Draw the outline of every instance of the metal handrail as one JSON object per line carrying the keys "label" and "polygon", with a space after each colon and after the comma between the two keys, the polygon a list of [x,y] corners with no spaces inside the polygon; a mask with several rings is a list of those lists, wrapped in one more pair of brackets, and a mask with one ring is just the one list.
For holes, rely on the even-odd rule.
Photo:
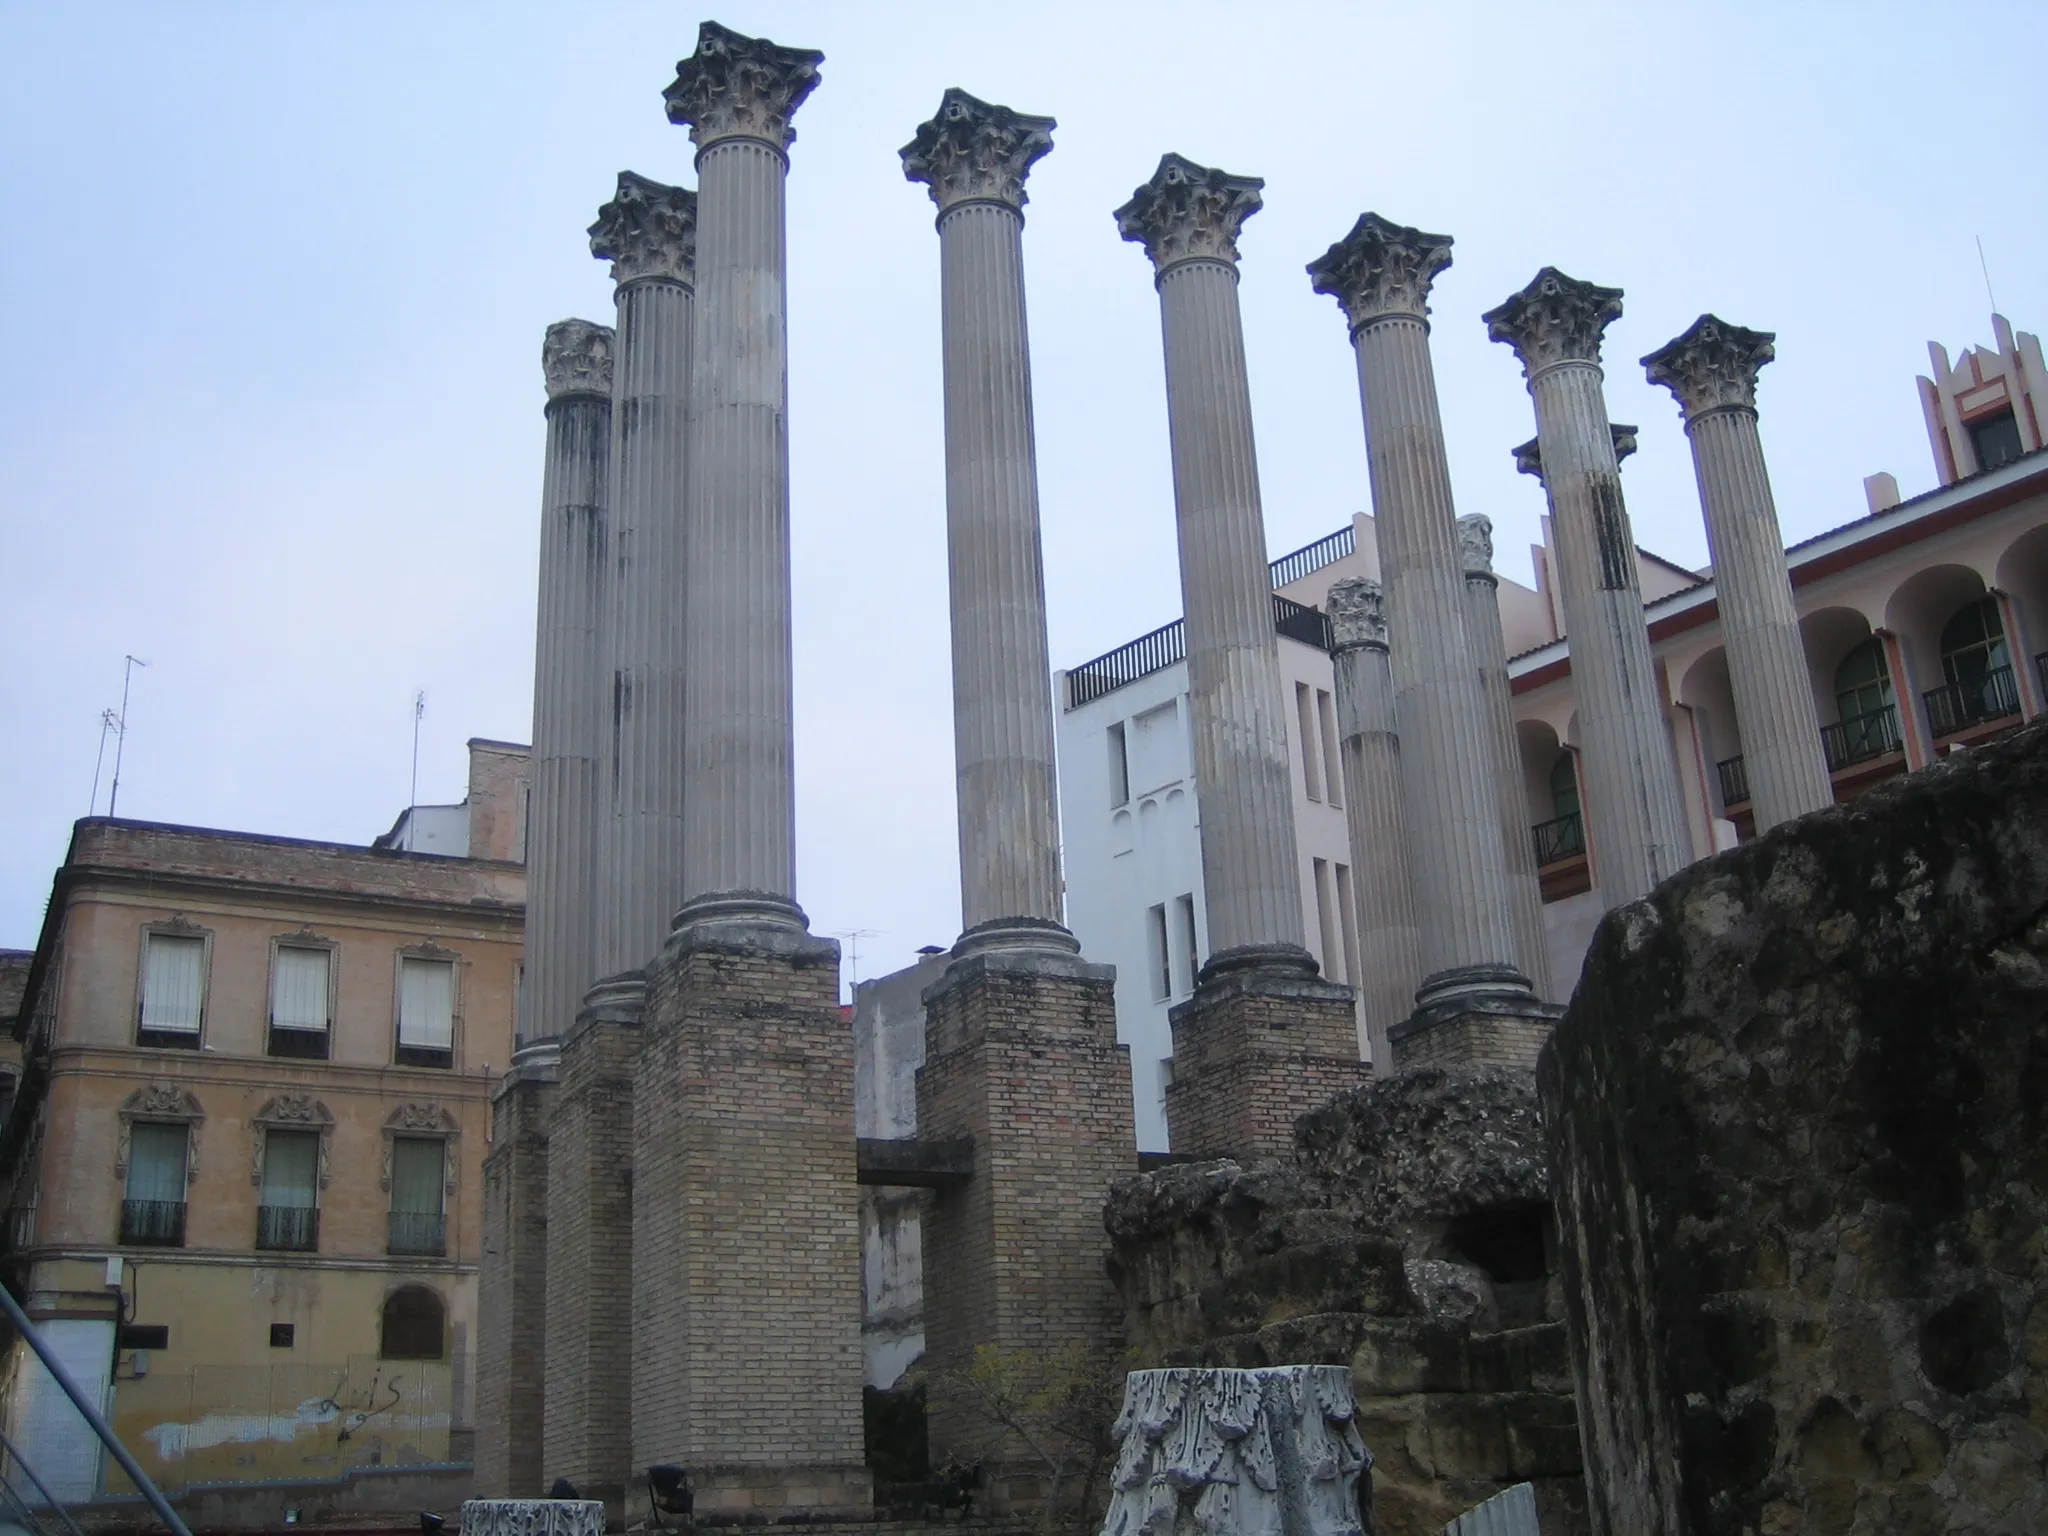
{"label": "metal handrail", "polygon": [[1580,813],[1568,813],[1552,820],[1534,825],[1531,829],[1537,865],[1541,867],[1583,854],[1586,850]]}
{"label": "metal handrail", "polygon": [[87,1423],[135,1485],[173,1536],[192,1536],[189,1529],[118,1437],[44,1340],[10,1292],[0,1284],[0,1307]]}
{"label": "metal handrail", "polygon": [[444,1213],[392,1211],[389,1216],[387,1253],[398,1256],[444,1256],[446,1248],[445,1235],[446,1218]]}
{"label": "metal handrail", "polygon": [[1991,668],[1977,678],[1942,685],[1924,691],[1923,698],[1934,733],[1937,737],[1949,735],[1979,723],[2020,713],[2019,698],[2011,666]]}
{"label": "metal handrail", "polygon": [[[1186,659],[1185,620],[1178,619],[1072,669],[1067,673],[1067,709],[1075,709],[1150,674],[1162,671]],[[1270,596],[1275,633],[1327,650],[1333,648],[1327,615],[1319,609],[1292,601],[1276,592]]]}
{"label": "metal handrail", "polygon": [[1299,579],[1354,552],[1354,525],[1347,524],[1335,532],[1268,563],[1271,586],[1279,588]]}
{"label": "metal handrail", "polygon": [[73,1536],[84,1536],[67,1510],[51,1493],[30,1464],[4,1433],[0,1430],[0,1453],[4,1453],[27,1477],[48,1506],[55,1510]]}
{"label": "metal handrail", "polygon": [[1822,727],[1821,733],[1825,759],[1831,773],[1854,764],[1903,750],[1895,706],[1887,704]]}

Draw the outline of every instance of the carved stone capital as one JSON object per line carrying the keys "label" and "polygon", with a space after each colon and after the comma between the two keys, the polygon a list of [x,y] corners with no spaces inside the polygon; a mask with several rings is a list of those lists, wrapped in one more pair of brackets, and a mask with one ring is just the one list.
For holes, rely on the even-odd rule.
{"label": "carved stone capital", "polygon": [[980,100],[957,88],[948,88],[934,118],[919,126],[911,142],[899,152],[907,179],[926,184],[941,213],[961,202],[992,200],[1019,211],[1028,199],[1023,186],[1032,165],[1051,150],[1054,118],[1031,116]]}
{"label": "carved stone capital", "polygon": [[1238,259],[1237,237],[1245,220],[1261,208],[1261,178],[1238,176],[1196,164],[1179,155],[1168,152],[1149,181],[1135,190],[1133,197],[1114,214],[1122,238],[1141,244],[1159,274],[1187,260],[1209,259],[1235,266]]}
{"label": "carved stone capital", "polygon": [[694,281],[696,193],[691,190],[659,183],[631,172],[620,172],[615,197],[600,208],[597,220],[588,229],[593,257],[611,262],[612,279],[619,284],[653,276],[688,284]]}
{"label": "carved stone capital", "polygon": [[545,333],[542,360],[548,398],[551,402],[568,396],[591,395],[610,397],[615,337],[613,328],[578,319],[569,319],[550,325]]}
{"label": "carved stone capital", "polygon": [[782,153],[797,137],[790,120],[818,82],[818,72],[824,56],[820,51],[782,46],[765,39],[750,38],[710,21],[701,23],[696,53],[679,62],[677,79],[663,93],[670,122],[690,126],[692,141],[702,150],[725,138],[759,139]]}
{"label": "carved stone capital", "polygon": [[1491,338],[1514,347],[1529,379],[1549,367],[1568,361],[1599,362],[1601,340],[1607,325],[1622,313],[1622,291],[1571,278],[1552,267],[1544,267],[1528,285],[1482,317]]}
{"label": "carved stone capital", "polygon": [[1703,314],[1680,336],[1640,360],[1651,382],[1667,387],[1678,400],[1687,421],[1717,409],[1739,407],[1754,410],[1757,372],[1774,357],[1774,335],[1731,325],[1710,314]]}
{"label": "carved stone capital", "polygon": [[1339,652],[1360,647],[1372,647],[1384,650],[1389,647],[1389,630],[1384,608],[1384,589],[1380,583],[1364,578],[1346,578],[1333,583],[1328,590],[1325,603],[1334,649]]}
{"label": "carved stone capital", "polygon": [[[1533,438],[1515,447],[1512,451],[1518,471],[1542,479],[1543,475],[1540,452],[1539,439]],[[1637,447],[1637,426],[1610,422],[1610,436],[1617,464],[1635,452]]]}
{"label": "carved stone capital", "polygon": [[1456,526],[1461,568],[1467,578],[1481,577],[1494,579],[1492,521],[1481,513],[1458,517]]}
{"label": "carved stone capital", "polygon": [[1392,223],[1374,212],[1363,213],[1347,236],[1306,267],[1315,292],[1332,295],[1344,310],[1354,331],[1385,315],[1427,317],[1427,299],[1434,277],[1452,264],[1451,238]]}

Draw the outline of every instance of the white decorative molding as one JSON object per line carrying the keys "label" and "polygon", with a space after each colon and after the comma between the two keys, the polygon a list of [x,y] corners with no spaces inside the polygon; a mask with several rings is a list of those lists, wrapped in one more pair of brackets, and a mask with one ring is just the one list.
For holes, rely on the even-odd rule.
{"label": "white decorative molding", "polygon": [[118,1110],[120,1125],[114,1171],[116,1178],[125,1179],[131,1155],[133,1124],[138,1121],[150,1123],[181,1123],[188,1126],[187,1179],[197,1170],[198,1132],[205,1119],[203,1108],[191,1092],[169,1081],[157,1080],[137,1089],[124,1100]]}
{"label": "white decorative molding", "polygon": [[1178,1369],[1131,1372],[1114,1433],[1120,1444],[1102,1536],[1279,1536],[1363,1536],[1359,1484],[1373,1460],[1357,1429],[1349,1366],[1303,1365],[1250,1370]]}
{"label": "white decorative molding", "polygon": [[471,1499],[461,1505],[459,1536],[605,1536],[605,1506],[600,1500],[514,1499]]}

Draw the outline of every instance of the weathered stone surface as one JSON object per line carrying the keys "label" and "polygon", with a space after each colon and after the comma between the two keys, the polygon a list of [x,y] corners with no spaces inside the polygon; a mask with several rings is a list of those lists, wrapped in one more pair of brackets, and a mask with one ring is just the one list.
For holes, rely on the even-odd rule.
{"label": "weathered stone surface", "polygon": [[604,1536],[606,1508],[601,1500],[520,1499],[474,1499],[463,1502],[460,1517],[460,1536]]}
{"label": "weathered stone surface", "polygon": [[1541,1072],[1557,1197],[1595,1530],[1618,1533],[2040,1531],[2048,1522],[2048,877],[2048,730],[2037,726],[1699,864],[1606,920]]}

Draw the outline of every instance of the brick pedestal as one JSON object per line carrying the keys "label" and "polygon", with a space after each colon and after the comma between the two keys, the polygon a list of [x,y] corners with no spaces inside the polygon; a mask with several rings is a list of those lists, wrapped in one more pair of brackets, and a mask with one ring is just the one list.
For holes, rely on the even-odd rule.
{"label": "brick pedestal", "polygon": [[917,1085],[919,1135],[930,1140],[972,1139],[975,1170],[965,1185],[936,1193],[924,1232],[925,1364],[931,1458],[983,1462],[988,1508],[999,1513],[1035,1508],[1044,1496],[1040,1469],[979,1411],[958,1379],[973,1366],[976,1348],[992,1346],[1051,1363],[1070,1347],[1109,1370],[1121,1334],[1117,1304],[1107,1276],[1102,1207],[1111,1180],[1137,1168],[1128,1049],[1115,1040],[1114,969],[1056,953],[999,951],[962,957],[926,994],[926,1054]]}
{"label": "brick pedestal", "polygon": [[796,926],[763,921],[690,921],[688,907],[650,974],[647,1037],[635,1071],[636,1156],[631,1316],[634,1341],[632,1452],[635,1468],[670,1462],[690,1470],[699,1518],[825,1519],[872,1515],[872,1488],[863,1453],[860,1244],[851,1027],[837,1006],[839,947]]}
{"label": "brick pedestal", "polygon": [[1216,1157],[1279,1158],[1290,1154],[1294,1120],[1342,1090],[1370,1080],[1372,1067],[1360,1059],[1355,1005],[1350,989],[1296,968],[1274,965],[1205,973],[1190,1000],[1172,1009],[1173,1075],[1165,1096],[1169,1136],[1173,1152]]}
{"label": "brick pedestal", "polygon": [[491,1150],[483,1165],[483,1252],[479,1268],[475,1470],[477,1490],[493,1497],[537,1497],[543,1488],[543,1381],[547,1274],[548,1122],[558,1081],[554,1061],[515,1066],[498,1085],[493,1096]]}
{"label": "brick pedestal", "polygon": [[637,978],[599,984],[563,1043],[549,1137],[546,1370],[542,1475],[547,1483],[566,1476],[586,1498],[603,1499],[614,1517],[623,1513],[625,1488],[635,1480],[631,1452],[632,1343],[629,1328],[634,1148],[632,1065],[642,1043],[641,994]]}
{"label": "brick pedestal", "polygon": [[1437,1013],[1419,1012],[1388,1031],[1395,1072],[1423,1066],[1448,1067],[1498,1065],[1533,1071],[1540,1053],[1565,1009],[1560,1005],[1494,1009],[1471,1004],[1462,1010]]}

